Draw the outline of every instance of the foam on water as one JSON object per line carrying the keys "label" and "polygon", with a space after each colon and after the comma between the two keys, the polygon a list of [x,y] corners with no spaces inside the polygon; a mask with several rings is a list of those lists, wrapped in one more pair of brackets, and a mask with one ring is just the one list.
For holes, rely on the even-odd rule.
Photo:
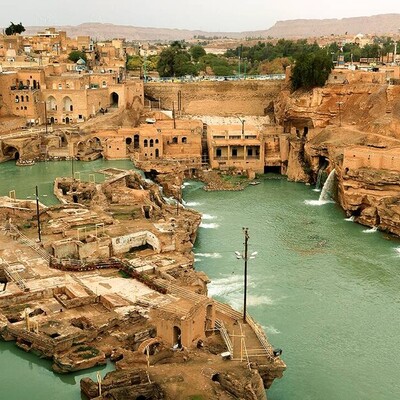
{"label": "foam on water", "polygon": [[372,228],[363,230],[363,233],[373,233],[378,231],[378,227],[374,227]]}
{"label": "foam on water", "polygon": [[251,306],[267,305],[271,305],[274,304],[274,301],[269,297],[265,295],[259,296],[249,295],[247,299],[247,304]]}
{"label": "foam on water", "polygon": [[354,216],[349,216],[351,217],[343,219],[346,221],[353,222],[354,222],[355,218]]}
{"label": "foam on water", "polygon": [[209,214],[203,214],[202,217],[203,220],[211,220],[216,219],[216,216],[213,216]]}
{"label": "foam on water", "polygon": [[195,256],[207,258],[211,258],[215,259],[222,258],[222,255],[219,253],[195,253]]}
{"label": "foam on water", "polygon": [[193,207],[202,205],[202,203],[198,202],[184,202],[183,200],[183,204],[189,207]]}
{"label": "foam on water", "polygon": [[219,224],[215,223],[201,223],[200,226],[201,228],[210,229],[215,229],[219,227]]}
{"label": "foam on water", "polygon": [[313,188],[315,189],[311,189],[315,192],[321,192],[321,189]]}
{"label": "foam on water", "polygon": [[223,302],[230,304],[234,309],[239,310],[243,309],[243,277],[240,275],[236,275],[232,274],[232,276],[228,278],[224,278],[213,281],[208,287],[208,292],[211,297],[217,296],[221,298]]}
{"label": "foam on water", "polygon": [[394,249],[397,254],[398,257],[400,257],[400,247],[398,247]]}
{"label": "foam on water", "polygon": [[314,206],[319,206],[324,205],[330,203],[334,203],[334,201],[330,200],[304,200],[304,204]]}
{"label": "foam on water", "polygon": [[268,334],[272,334],[272,335],[276,334],[280,334],[281,333],[278,329],[271,325],[267,326],[265,326],[263,325],[262,327],[264,331]]}

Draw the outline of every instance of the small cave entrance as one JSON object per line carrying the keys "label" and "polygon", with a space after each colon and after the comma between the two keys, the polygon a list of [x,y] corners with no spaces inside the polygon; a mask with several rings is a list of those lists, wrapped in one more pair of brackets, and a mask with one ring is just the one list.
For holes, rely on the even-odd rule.
{"label": "small cave entrance", "polygon": [[78,203],[79,201],[78,195],[77,194],[73,194],[72,198],[73,196],[73,201],[74,203]]}
{"label": "small cave entrance", "polygon": [[213,374],[211,378],[212,380],[212,381],[216,382],[220,382],[220,374],[218,373],[214,373],[216,374]]}
{"label": "small cave entrance", "polygon": [[146,219],[150,219],[151,217],[150,213],[151,209],[150,206],[143,206],[143,209],[144,215]]}
{"label": "small cave entrance", "polygon": [[125,143],[128,145],[130,145],[132,142],[132,138],[128,137],[125,139]]}
{"label": "small cave entrance", "polygon": [[138,395],[140,396],[136,397],[136,400],[148,400],[149,398],[143,395]]}
{"label": "small cave entrance", "polygon": [[139,246],[134,247],[130,248],[129,253],[133,253],[141,251],[151,249],[149,250],[154,250],[153,246],[146,242],[146,243]]}
{"label": "small cave entrance", "polygon": [[5,291],[7,287],[8,281],[8,280],[4,272],[4,270],[0,270],[0,291]]}
{"label": "small cave entrance", "polygon": [[147,179],[151,179],[154,183],[156,181],[158,174],[158,173],[155,169],[151,169],[149,172],[145,172],[145,176]]}
{"label": "small cave entrance", "polygon": [[20,156],[18,149],[12,146],[8,146],[3,150],[3,154],[5,158],[19,160]]}
{"label": "small cave entrance", "polygon": [[281,166],[264,166],[264,173],[272,173],[281,174]]}
{"label": "small cave entrance", "polygon": [[324,156],[320,155],[319,154],[318,161],[319,169],[326,169],[328,167],[329,163],[329,159]]}

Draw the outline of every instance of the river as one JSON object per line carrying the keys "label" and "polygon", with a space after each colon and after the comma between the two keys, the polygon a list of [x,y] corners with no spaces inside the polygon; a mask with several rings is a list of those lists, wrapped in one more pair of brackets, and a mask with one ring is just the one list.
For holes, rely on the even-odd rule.
{"label": "river", "polygon": [[400,397],[400,348],[399,343],[400,309],[400,241],[347,220],[342,211],[334,202],[319,206],[306,204],[307,200],[316,200],[320,195],[304,184],[288,182],[281,177],[265,175],[259,186],[252,186],[241,192],[204,192],[199,183],[191,182],[185,188],[184,197],[188,205],[204,213],[195,248],[196,269],[205,271],[212,281],[208,291],[211,295],[241,310],[243,303],[243,261],[236,258],[234,251],[243,251],[243,227],[249,227],[249,252],[259,252],[248,264],[248,295],[247,310],[264,328],[272,344],[284,350],[282,356],[288,367],[283,379],[275,381],[268,393],[268,400],[392,400]]}
{"label": "river", "polygon": [[[400,292],[400,241],[382,233],[373,231],[345,219],[344,214],[336,204],[330,203],[320,206],[306,204],[307,200],[316,200],[319,194],[303,184],[288,182],[280,176],[264,175],[259,186],[252,186],[241,192],[204,192],[198,182],[185,183],[184,196],[187,205],[204,213],[195,247],[196,269],[205,271],[212,280],[209,290],[211,295],[241,310],[243,302],[243,260],[237,260],[234,251],[243,251],[243,238],[242,227],[249,227],[249,252],[259,252],[248,264],[249,284],[247,310],[264,328],[272,344],[284,350],[282,356],[288,367],[282,380],[275,381],[268,393],[269,400],[392,400],[400,396],[400,348],[398,339]],[[13,344],[0,342],[0,393],[7,393],[7,399],[79,399],[79,377],[88,375],[84,371],[78,375],[59,376],[49,371],[50,363],[18,350]],[[34,186],[38,183],[41,200],[46,204],[52,204],[52,181],[55,176],[71,175],[70,163],[59,162],[16,168],[13,163],[0,164],[0,196],[15,188],[18,197],[34,197]],[[87,174],[105,166],[130,167],[130,162],[106,162],[98,160],[91,163],[75,163],[75,170],[85,170]]]}

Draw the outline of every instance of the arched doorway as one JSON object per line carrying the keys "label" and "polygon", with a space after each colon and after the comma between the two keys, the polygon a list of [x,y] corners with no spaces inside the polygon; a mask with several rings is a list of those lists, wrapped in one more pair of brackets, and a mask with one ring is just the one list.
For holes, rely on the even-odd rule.
{"label": "arched doorway", "polygon": [[158,158],[159,158],[159,149],[155,149],[155,157]]}
{"label": "arched doorway", "polygon": [[212,323],[212,314],[213,308],[211,304],[209,304],[206,309],[206,317],[205,330],[207,331],[212,329],[213,328]]}
{"label": "arched doorway", "polygon": [[182,348],[181,337],[181,330],[179,327],[175,326],[173,328],[173,346],[178,348]]}
{"label": "arched doorway", "polygon": [[72,101],[70,97],[67,96],[63,98],[63,111],[70,112],[68,111],[73,111],[73,105]]}
{"label": "arched doorway", "polygon": [[119,96],[116,92],[112,92],[110,96],[110,106],[113,107],[117,108],[118,106],[119,100]]}
{"label": "arched doorway", "polygon": [[134,134],[134,149],[138,149],[140,145],[139,136],[137,133],[135,136]]}
{"label": "arched doorway", "polygon": [[54,117],[51,117],[50,119],[50,123],[53,124],[54,124],[55,120]]}
{"label": "arched doorway", "polygon": [[14,159],[17,160],[21,157],[20,156],[18,149],[12,146],[8,146],[4,148],[3,153],[4,157],[5,157],[10,160]]}
{"label": "arched doorway", "polygon": [[68,117],[65,118],[65,123],[68,124],[70,123],[70,118]]}
{"label": "arched doorway", "polygon": [[103,150],[100,139],[97,137],[93,137],[87,141],[87,147],[94,151],[101,151]]}
{"label": "arched doorway", "polygon": [[57,105],[55,97],[51,96],[49,96],[46,101],[46,110],[49,111],[53,111],[57,110]]}

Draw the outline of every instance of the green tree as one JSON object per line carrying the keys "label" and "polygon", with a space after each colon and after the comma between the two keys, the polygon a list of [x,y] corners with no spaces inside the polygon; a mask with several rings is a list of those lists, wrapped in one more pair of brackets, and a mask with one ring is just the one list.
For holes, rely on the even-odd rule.
{"label": "green tree", "polygon": [[127,70],[137,70],[141,68],[143,64],[143,61],[141,57],[137,55],[133,56],[128,56],[127,62],[126,65]]}
{"label": "green tree", "polygon": [[12,21],[10,25],[10,26],[5,29],[5,34],[9,36],[11,35],[18,34],[16,33],[20,34],[25,31],[25,29],[21,22],[18,24],[14,24]]}
{"label": "green tree", "polygon": [[328,78],[333,66],[330,54],[327,54],[326,50],[319,50],[307,53],[304,53],[297,57],[295,65],[293,69],[291,81],[293,90],[296,90],[300,88],[310,89],[314,87],[323,86]]}
{"label": "green tree", "polygon": [[206,51],[205,50],[202,46],[198,45],[195,45],[191,47],[189,51],[194,62],[198,62],[201,57],[206,55]]}
{"label": "green tree", "polygon": [[184,43],[178,41],[174,41],[169,47],[165,49],[160,53],[159,58],[157,64],[157,71],[161,77],[168,77],[190,75],[197,75],[197,70],[196,66],[192,63],[190,54],[186,50]]}
{"label": "green tree", "polygon": [[73,62],[77,62],[81,57],[86,63],[87,61],[87,57],[85,53],[81,51],[76,50],[69,53],[68,59]]}
{"label": "green tree", "polygon": [[233,75],[233,67],[229,63],[227,59],[210,53],[211,54],[207,54],[200,58],[198,65],[198,70],[202,71],[206,71],[210,68],[215,76],[226,76]]}

